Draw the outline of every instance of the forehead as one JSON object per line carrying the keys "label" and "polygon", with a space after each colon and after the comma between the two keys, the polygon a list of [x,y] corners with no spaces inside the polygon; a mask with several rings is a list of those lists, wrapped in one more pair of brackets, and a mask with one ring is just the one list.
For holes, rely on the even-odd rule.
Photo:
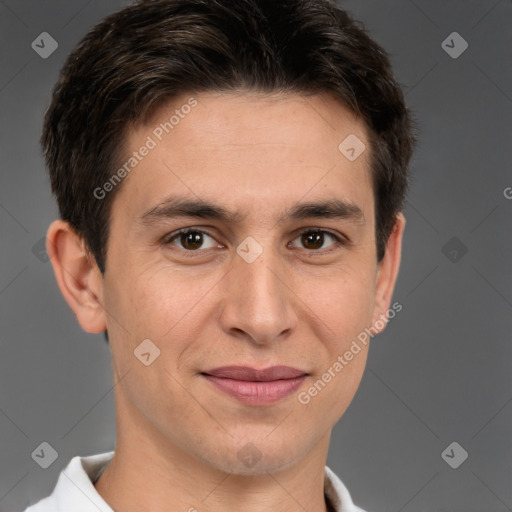
{"label": "forehead", "polygon": [[[275,95],[207,92],[195,95],[185,94],[158,108],[146,124],[130,129],[125,140],[125,162],[138,152],[137,163],[125,179],[115,201],[124,203],[134,215],[155,205],[170,194],[187,195],[195,199],[222,200],[226,206],[243,207],[268,211],[273,204],[282,209],[282,201],[295,202],[299,199],[331,198],[335,195],[352,203],[357,202],[371,209],[368,198],[372,196],[367,132],[364,123],[330,95],[302,96],[297,94]],[[347,157],[345,140],[362,144],[356,150],[364,149],[358,158],[351,160]]]}

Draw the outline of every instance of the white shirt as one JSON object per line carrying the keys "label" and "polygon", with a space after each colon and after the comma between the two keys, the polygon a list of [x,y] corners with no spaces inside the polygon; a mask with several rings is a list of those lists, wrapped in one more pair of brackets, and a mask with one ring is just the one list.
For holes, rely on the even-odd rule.
{"label": "white shirt", "polygon": [[[107,504],[95,489],[94,484],[113,457],[114,451],[104,453],[86,457],[77,456],[71,459],[66,468],[62,471],[52,494],[26,509],[25,512],[114,512],[112,508]],[[366,512],[354,504],[348,490],[342,482],[331,469],[325,466],[324,492],[333,505],[336,512]]]}

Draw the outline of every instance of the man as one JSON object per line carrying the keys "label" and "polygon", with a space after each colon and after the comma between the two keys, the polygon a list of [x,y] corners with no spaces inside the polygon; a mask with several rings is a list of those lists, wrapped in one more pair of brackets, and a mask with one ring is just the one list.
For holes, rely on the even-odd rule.
{"label": "man", "polygon": [[158,0],[138,2],[104,20],[83,39],[65,63],[45,120],[42,143],[61,217],[49,227],[47,247],[60,288],[82,328],[91,333],[108,332],[115,383],[117,434],[115,452],[73,459],[62,473],[52,495],[29,508],[29,512],[141,511],[328,511],[361,512],[340,480],[326,465],[331,430],[349,406],[364,372],[370,337],[385,328],[399,266],[404,220],[402,209],[413,142],[408,112],[384,51],[342,11],[326,1],[224,0]]}

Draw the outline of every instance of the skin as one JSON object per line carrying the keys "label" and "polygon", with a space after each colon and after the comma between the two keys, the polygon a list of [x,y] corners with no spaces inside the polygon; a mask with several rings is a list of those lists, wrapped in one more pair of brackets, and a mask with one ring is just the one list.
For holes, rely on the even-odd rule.
{"label": "skin", "polygon": [[[364,123],[326,93],[316,96],[206,93],[194,95],[199,104],[150,151],[124,180],[113,201],[105,275],[101,274],[80,238],[61,220],[54,221],[48,232],[48,248],[61,291],[84,329],[97,334],[108,328],[116,387],[117,444],[114,459],[94,486],[115,511],[169,510],[222,512],[242,507],[246,512],[326,510],[323,492],[324,472],[331,430],[353,400],[365,367],[368,347],[360,344],[362,349],[308,404],[299,403],[298,394],[307,390],[346,352],[359,333],[373,324],[388,311],[398,271],[405,218],[399,213],[382,262],[376,262],[375,209],[369,166],[370,147]],[[271,406],[246,405],[218,390],[199,373],[224,365],[245,365],[260,369],[282,364],[301,369],[309,374],[300,389]],[[245,216],[237,223],[195,218],[157,218],[145,223],[140,217],[172,194],[214,202]],[[315,202],[335,198],[357,206],[363,212],[360,218],[277,219],[289,208],[300,202]],[[192,96],[184,95],[159,109],[146,126],[131,127],[126,136],[127,157],[140,147],[158,124],[165,121]],[[209,231],[186,258],[186,239],[161,240],[179,229],[192,227]],[[161,354],[149,367],[142,364],[132,353],[143,339],[151,339]],[[355,134],[367,149],[352,163],[337,148],[349,134]],[[254,262],[248,264],[235,250],[250,235],[264,250]],[[338,246],[328,233],[317,245],[301,236],[300,231],[317,228],[348,238],[348,243]],[[249,442],[262,454],[260,460],[249,468],[236,455]]]}

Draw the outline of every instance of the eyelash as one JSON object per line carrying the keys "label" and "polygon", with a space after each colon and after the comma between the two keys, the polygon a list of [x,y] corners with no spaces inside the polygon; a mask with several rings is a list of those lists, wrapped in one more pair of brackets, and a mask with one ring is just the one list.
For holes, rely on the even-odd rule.
{"label": "eyelash", "polygon": [[[320,233],[329,235],[336,241],[330,248],[313,250],[303,249],[307,252],[313,254],[313,253],[320,254],[327,254],[338,248],[348,245],[349,241],[344,237],[327,230],[319,228],[307,228],[297,233],[294,239],[295,240],[301,236],[308,233]],[[171,233],[162,238],[162,245],[172,245],[173,241],[183,234],[191,233],[199,233],[204,234],[214,239],[216,238],[206,230],[190,227],[192,228],[183,228],[177,231]],[[211,249],[205,249],[189,250],[176,247],[188,257],[194,257]]]}

